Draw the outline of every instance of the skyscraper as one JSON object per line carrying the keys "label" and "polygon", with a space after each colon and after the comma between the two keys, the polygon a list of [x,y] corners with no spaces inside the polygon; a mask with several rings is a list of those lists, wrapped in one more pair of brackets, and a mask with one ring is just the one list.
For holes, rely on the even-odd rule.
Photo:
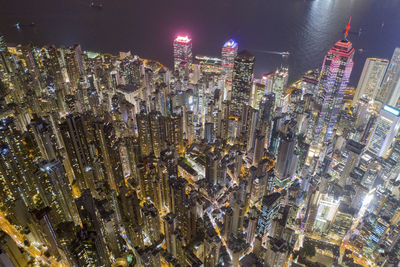
{"label": "skyscraper", "polygon": [[181,62],[187,62],[189,65],[192,61],[192,40],[187,36],[183,36],[180,35],[174,40],[173,44],[174,48],[174,65],[175,71]]}
{"label": "skyscraper", "polygon": [[3,201],[21,198],[27,206],[34,204],[34,196],[36,192],[37,185],[33,175],[34,169],[33,161],[31,159],[33,156],[34,152],[29,153],[29,146],[28,146],[25,138],[16,126],[16,121],[11,117],[9,117],[0,121],[0,182],[2,185],[1,190],[3,195],[8,195],[8,198]]}
{"label": "skyscraper", "polygon": [[270,138],[272,129],[271,130],[272,123],[274,106],[275,102],[275,96],[273,93],[269,93],[261,98],[259,105],[258,119],[257,121],[256,128],[261,134],[265,135],[266,148],[267,147],[268,147],[270,142]]}
{"label": "skyscraper", "polygon": [[274,72],[269,72],[271,73],[264,74],[261,81],[264,85],[265,83],[265,89],[266,93],[272,93],[273,86],[274,80]]}
{"label": "skyscraper", "polygon": [[141,113],[136,115],[139,137],[139,142],[141,150],[142,157],[146,157],[150,155],[152,151],[151,134],[150,122],[149,122],[147,114],[143,113]]}
{"label": "skyscraper", "polygon": [[390,146],[400,127],[400,110],[394,108],[390,106],[386,105],[381,111],[374,130],[368,143],[367,149],[376,155],[382,157],[387,153]]}
{"label": "skyscraper", "polygon": [[277,160],[275,168],[277,179],[279,180],[280,186],[290,180],[294,173],[296,168],[297,160],[297,156],[293,153],[295,152],[296,138],[293,133],[289,132],[288,134],[281,139],[279,147]]}
{"label": "skyscraper", "polygon": [[396,48],[386,72],[385,76],[382,82],[382,85],[377,95],[376,100],[380,102],[385,105],[396,106],[397,101],[400,95],[400,48]]}
{"label": "skyscraper", "polygon": [[4,36],[0,34],[0,65],[2,65],[4,69],[4,71],[8,73],[11,72],[11,68],[9,60],[9,54],[7,49],[7,45]]}
{"label": "skyscraper", "polygon": [[389,63],[387,59],[371,58],[367,58],[359,81],[357,86],[356,93],[353,99],[353,105],[357,103],[358,99],[362,97],[366,97],[367,99],[371,100],[375,99],[377,93],[383,80],[387,67]]}
{"label": "skyscraper", "polygon": [[0,52],[4,52],[7,51],[7,47],[4,36],[2,35],[0,35]]}
{"label": "skyscraper", "polygon": [[272,90],[276,97],[276,101],[275,103],[277,107],[283,107],[283,99],[285,95],[285,91],[288,81],[288,69],[286,68],[280,68],[276,70],[274,77]]}
{"label": "skyscraper", "polygon": [[244,51],[239,52],[234,61],[234,65],[232,85],[232,94],[231,98],[232,102],[232,115],[239,116],[244,106],[249,104],[249,102],[251,91],[253,71],[254,65],[255,57],[247,51],[243,50]]}
{"label": "skyscraper", "polygon": [[320,94],[320,100],[321,108],[319,112],[319,117],[315,129],[315,136],[314,140],[316,144],[320,144],[323,142],[328,142],[331,140],[333,132],[337,119],[340,108],[341,110],[344,92],[347,86],[353,66],[353,62],[354,48],[352,47],[352,43],[346,39],[339,41],[330,49],[325,57],[320,75],[318,87]]}
{"label": "skyscraper", "polygon": [[232,80],[234,64],[235,58],[237,54],[238,48],[238,43],[236,42],[232,39],[228,41],[223,45],[221,54],[222,60],[222,65],[223,71],[225,75],[225,80],[229,86],[232,84]]}

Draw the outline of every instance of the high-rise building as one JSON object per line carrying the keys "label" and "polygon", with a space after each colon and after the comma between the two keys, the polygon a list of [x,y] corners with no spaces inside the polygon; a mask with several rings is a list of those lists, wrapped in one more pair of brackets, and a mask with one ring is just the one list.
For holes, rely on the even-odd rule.
{"label": "high-rise building", "polygon": [[179,65],[183,62],[187,62],[189,64],[193,63],[192,62],[192,39],[187,36],[183,36],[179,35],[174,41],[173,43],[174,49],[174,66],[175,70],[177,70]]}
{"label": "high-rise building", "polygon": [[7,191],[7,197],[4,202],[8,200],[21,198],[27,206],[34,205],[34,196],[36,193],[37,184],[33,174],[34,170],[34,165],[32,159],[35,156],[33,151],[30,151],[30,148],[27,144],[26,140],[20,131],[17,129],[15,120],[11,117],[9,117],[0,121],[0,180],[3,185],[0,190],[4,192]]}
{"label": "high-rise building", "polygon": [[313,227],[315,227],[312,229],[318,229],[322,232],[326,231],[333,220],[340,203],[337,199],[335,199],[333,195],[327,194],[320,194],[319,197],[317,204],[318,210],[317,208],[316,216]]}
{"label": "high-rise building", "polygon": [[[277,192],[274,192],[274,193],[264,196],[262,202],[262,206],[260,210],[260,215],[258,221],[256,230],[258,235],[262,236],[262,237],[266,236],[269,231],[271,227],[272,221],[278,214],[279,212],[280,202],[279,200],[281,196],[281,194]],[[265,238],[263,238],[263,241],[265,241]]]}
{"label": "high-rise building", "polygon": [[88,231],[85,229],[79,232],[76,238],[71,245],[70,251],[73,256],[75,262],[79,267],[88,266],[98,266],[101,262],[100,258],[96,250],[96,233],[93,231]]}
{"label": "high-rise building", "polygon": [[251,98],[252,98],[251,103],[252,101],[251,106],[256,109],[258,108],[261,98],[266,94],[265,85],[262,83],[258,82],[254,82],[253,85],[252,95]]}
{"label": "high-rise building", "polygon": [[72,192],[68,184],[68,183],[63,166],[60,161],[55,161],[49,162],[43,161],[40,167],[40,171],[35,172],[35,176],[38,177],[38,190],[44,205],[50,207],[51,207],[51,216],[55,222],[59,223],[74,220],[78,222],[76,208],[73,204]]}
{"label": "high-rise building", "polygon": [[265,92],[268,93],[272,93],[274,80],[274,72],[269,72],[271,73],[264,74],[261,80],[262,83],[265,84]]}
{"label": "high-rise building", "polygon": [[357,86],[356,93],[353,99],[353,105],[357,103],[358,99],[362,97],[366,98],[369,100],[374,100],[379,89],[386,71],[387,67],[389,63],[387,59],[371,58],[367,58],[359,81]]}
{"label": "high-rise building", "polygon": [[296,145],[296,137],[293,133],[289,132],[288,134],[281,139],[278,151],[278,155],[276,164],[275,169],[277,178],[279,181],[279,186],[281,186],[285,183],[293,176],[296,169],[297,159],[297,155],[294,154]]}
{"label": "high-rise building", "polygon": [[372,134],[367,145],[367,149],[377,156],[381,157],[385,156],[389,149],[391,144],[393,141],[400,127],[400,110],[387,105],[382,108],[379,116]]}
{"label": "high-rise building", "polygon": [[352,171],[357,164],[359,159],[360,154],[362,153],[365,146],[365,145],[359,143],[353,140],[349,139],[346,144],[345,148],[345,152],[348,153],[348,154],[345,166],[344,165],[343,171],[340,177],[339,183],[343,188],[346,184],[346,181]]}
{"label": "high-rise building", "polygon": [[68,157],[68,159],[72,167],[77,181],[80,188],[94,188],[93,169],[92,160],[90,156],[90,150],[87,137],[89,127],[87,127],[89,117],[78,115],[69,115],[59,126],[63,141]]}
{"label": "high-rise building", "polygon": [[330,49],[325,57],[320,75],[318,87],[320,94],[320,100],[321,108],[319,112],[319,117],[315,129],[315,136],[314,140],[316,144],[321,144],[324,142],[329,142],[332,138],[334,127],[337,121],[338,113],[342,106],[343,96],[348,83],[353,66],[353,61],[354,49],[351,42],[346,39],[339,41]]}
{"label": "high-rise building", "polygon": [[148,115],[144,113],[141,113],[136,115],[136,117],[138,129],[139,142],[141,150],[141,154],[144,158],[145,157],[149,156],[152,152],[151,131],[150,123],[148,117]]}
{"label": "high-rise building", "polygon": [[393,55],[389,64],[385,75],[383,79],[381,87],[375,99],[380,102],[384,105],[396,106],[400,95],[400,48],[395,48]]}
{"label": "high-rise building", "polygon": [[2,66],[4,70],[4,72],[9,73],[12,71],[11,68],[9,59],[9,55],[6,42],[4,36],[0,34],[0,67]]}
{"label": "high-rise building", "polygon": [[5,39],[6,38],[2,35],[0,35],[0,52],[4,52],[7,51],[7,47]]}
{"label": "high-rise building", "polygon": [[276,97],[276,101],[275,103],[277,107],[283,107],[285,94],[285,90],[287,86],[288,80],[288,69],[286,68],[281,68],[277,69],[274,75],[273,85],[272,90]]}
{"label": "high-rise building", "polygon": [[232,84],[232,77],[234,65],[234,61],[237,54],[238,48],[238,43],[232,39],[231,39],[225,43],[222,48],[221,56],[222,60],[222,66],[225,77],[225,80],[229,86]]}
{"label": "high-rise building", "polygon": [[239,52],[235,59],[234,64],[233,76],[232,85],[232,94],[231,98],[232,104],[232,115],[239,117],[240,116],[244,106],[249,104],[250,97],[251,93],[252,82],[255,57],[247,51],[245,50]]}
{"label": "high-rise building", "polygon": [[217,184],[217,178],[218,180],[217,174],[218,168],[218,164],[220,156],[219,153],[215,152],[211,152],[206,155],[205,174],[206,177],[205,177],[210,184],[215,185]]}
{"label": "high-rise building", "polygon": [[272,128],[271,130],[272,125],[273,113],[275,101],[275,96],[273,93],[269,93],[261,98],[259,105],[258,118],[256,126],[256,128],[261,134],[265,135],[266,139],[265,138],[266,146],[267,148],[269,145]]}

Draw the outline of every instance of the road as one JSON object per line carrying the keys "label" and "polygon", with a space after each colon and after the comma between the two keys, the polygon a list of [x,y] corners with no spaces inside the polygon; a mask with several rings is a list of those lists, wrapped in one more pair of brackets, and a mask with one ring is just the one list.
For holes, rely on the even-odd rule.
{"label": "road", "polygon": [[25,236],[18,231],[6,218],[6,214],[4,212],[0,212],[0,226],[2,230],[12,238],[17,245],[26,251],[29,255],[37,260],[46,265],[57,266],[63,266],[63,264],[56,261],[53,257],[49,259],[46,259],[46,258],[42,256],[45,251],[43,251],[37,247],[32,245],[32,244],[28,247],[24,245]]}

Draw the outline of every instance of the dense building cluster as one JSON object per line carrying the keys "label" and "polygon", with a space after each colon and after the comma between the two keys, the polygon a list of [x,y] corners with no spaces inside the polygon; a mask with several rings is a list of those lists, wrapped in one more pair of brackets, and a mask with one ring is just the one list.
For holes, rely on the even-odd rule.
{"label": "dense building cluster", "polygon": [[400,181],[400,141],[399,137],[400,117],[400,48],[396,48],[392,60],[368,58],[356,88],[348,86],[355,50],[347,37],[337,42],[327,52],[321,69],[311,70],[295,83],[288,85],[289,69],[285,65],[259,78],[254,75],[255,56],[245,50],[238,50],[238,43],[231,39],[223,45],[220,58],[192,55],[192,39],[187,36],[178,36],[173,43],[173,69],[168,69],[160,63],[123,52],[118,55],[83,51],[79,45],[65,47],[21,45],[11,47],[0,35],[0,228],[0,266],[226,266],[396,266],[400,259]]}

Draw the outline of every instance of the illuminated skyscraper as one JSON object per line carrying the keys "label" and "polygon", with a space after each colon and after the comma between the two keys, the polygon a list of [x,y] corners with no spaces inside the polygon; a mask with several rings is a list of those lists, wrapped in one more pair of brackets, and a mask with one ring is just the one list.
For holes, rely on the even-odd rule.
{"label": "illuminated skyscraper", "polygon": [[260,215],[258,219],[258,221],[256,229],[258,235],[263,237],[263,241],[265,241],[265,238],[264,238],[269,231],[272,223],[272,220],[277,216],[279,212],[280,202],[279,200],[281,196],[281,194],[277,192],[274,192],[274,193],[264,196],[262,202],[262,206],[260,210]]}
{"label": "illuminated skyscraper", "polygon": [[277,107],[283,107],[283,99],[285,95],[285,91],[288,81],[288,69],[286,68],[281,68],[276,70],[274,77],[272,90],[276,97],[276,101],[275,103]]}
{"label": "illuminated skyscraper", "polygon": [[40,170],[39,170],[34,174],[38,179],[38,190],[44,205],[50,207],[51,207],[50,215],[53,220],[58,223],[62,222],[71,221],[77,217],[76,207],[73,204],[72,192],[67,179],[64,168],[61,162],[56,160],[49,162],[45,161],[41,162]]}
{"label": "illuminated skyscraper", "polygon": [[0,121],[0,180],[2,195],[8,195],[8,198],[3,201],[11,203],[13,199],[22,199],[27,206],[34,206],[34,196],[36,192],[37,185],[33,175],[34,167],[32,159],[35,155],[34,151],[30,151],[30,149],[25,138],[19,130],[17,129],[15,120],[11,117],[9,117]]}
{"label": "illuminated skyscraper", "polygon": [[7,45],[4,36],[0,34],[0,66],[1,64],[3,68],[6,73],[10,73],[12,71],[11,68],[9,60],[9,54],[7,49]]}
{"label": "illuminated skyscraper", "polygon": [[273,93],[269,93],[261,98],[259,105],[258,120],[257,119],[256,129],[263,135],[265,135],[265,146],[268,147],[270,142],[270,137],[272,129],[271,130],[272,123],[274,106],[275,102],[275,96]]}
{"label": "illuminated skyscraper", "polygon": [[394,108],[390,106],[386,105],[381,111],[374,130],[367,146],[367,149],[376,155],[382,157],[387,153],[389,148],[395,137],[400,127],[400,110]]}
{"label": "illuminated skyscraper", "polygon": [[222,61],[222,65],[223,71],[225,74],[225,80],[229,86],[232,84],[232,77],[234,65],[234,61],[237,54],[238,48],[238,43],[236,42],[232,39],[231,39],[225,43],[222,48],[222,54],[221,52]]}
{"label": "illuminated skyscraper", "polygon": [[374,100],[379,89],[386,71],[389,62],[385,59],[373,58],[367,58],[356,90],[356,93],[353,99],[353,105],[357,103],[358,99],[362,97],[365,97],[370,100]]}
{"label": "illuminated skyscraper", "polygon": [[86,229],[79,231],[79,232],[76,238],[71,245],[71,253],[77,266],[95,266],[101,263],[99,256],[96,250],[96,233],[93,231],[88,231]]}
{"label": "illuminated skyscraper", "polygon": [[354,48],[352,47],[352,43],[345,38],[344,40],[340,40],[330,49],[325,57],[320,75],[318,89],[320,93],[320,101],[321,107],[319,117],[315,129],[315,137],[314,139],[317,144],[321,144],[323,142],[328,142],[331,140],[333,132],[337,119],[340,108],[341,110],[344,93],[348,83],[353,66],[353,62]]}
{"label": "illuminated skyscraper", "polygon": [[359,159],[360,154],[362,153],[365,146],[366,145],[364,145],[353,140],[349,139],[346,144],[345,148],[345,152],[348,154],[345,165],[339,179],[339,183],[343,188],[346,184],[346,181],[353,170],[355,166],[357,166]]}
{"label": "illuminated skyscraper", "polygon": [[209,152],[206,156],[205,175],[207,180],[210,184],[215,185],[217,182],[218,164],[220,156],[219,153],[213,152]]}
{"label": "illuminated skyscraper", "polygon": [[296,138],[295,135],[290,132],[281,139],[278,151],[278,155],[276,165],[275,167],[276,175],[280,184],[278,185],[281,186],[289,180],[294,174],[296,168],[297,160],[297,155],[295,155]]}
{"label": "illuminated skyscraper", "polygon": [[4,36],[2,35],[0,35],[0,52],[4,52],[7,51],[7,47]]}
{"label": "illuminated skyscraper", "polygon": [[136,117],[138,129],[139,142],[141,150],[142,157],[146,157],[150,155],[152,151],[151,134],[151,130],[150,125],[147,114],[143,113],[141,113],[136,115]]}
{"label": "illuminated skyscraper", "polygon": [[240,116],[242,110],[244,106],[249,104],[249,98],[250,100],[252,82],[253,72],[255,57],[247,51],[243,50],[244,51],[239,52],[235,59],[234,64],[233,78],[232,85],[232,94],[231,98],[232,102],[232,115],[236,116]]}
{"label": "illuminated skyscraper", "polygon": [[385,76],[382,82],[382,85],[379,92],[376,97],[376,100],[380,102],[385,105],[385,104],[393,106],[396,106],[398,100],[400,95],[400,48],[396,48],[386,72]]}
{"label": "illuminated skyscraper", "polygon": [[174,48],[174,65],[175,71],[181,63],[182,62],[186,62],[190,64],[192,63],[192,40],[187,36],[180,36],[180,35],[174,40],[173,44]]}
{"label": "illuminated skyscraper", "polygon": [[90,127],[87,127],[87,121],[88,117],[84,117],[79,115],[69,115],[59,126],[63,141],[66,149],[67,155],[72,167],[79,186],[81,188],[94,188],[93,173],[93,169],[89,150],[89,146],[87,136],[87,131]]}
{"label": "illuminated skyscraper", "polygon": [[265,85],[262,83],[258,82],[254,82],[253,85],[253,90],[252,95],[251,106],[256,109],[258,108],[260,102],[262,97],[266,94]]}
{"label": "illuminated skyscraper", "polygon": [[274,80],[274,72],[269,72],[271,73],[264,74],[261,81],[264,85],[265,83],[265,89],[266,93],[272,93]]}

